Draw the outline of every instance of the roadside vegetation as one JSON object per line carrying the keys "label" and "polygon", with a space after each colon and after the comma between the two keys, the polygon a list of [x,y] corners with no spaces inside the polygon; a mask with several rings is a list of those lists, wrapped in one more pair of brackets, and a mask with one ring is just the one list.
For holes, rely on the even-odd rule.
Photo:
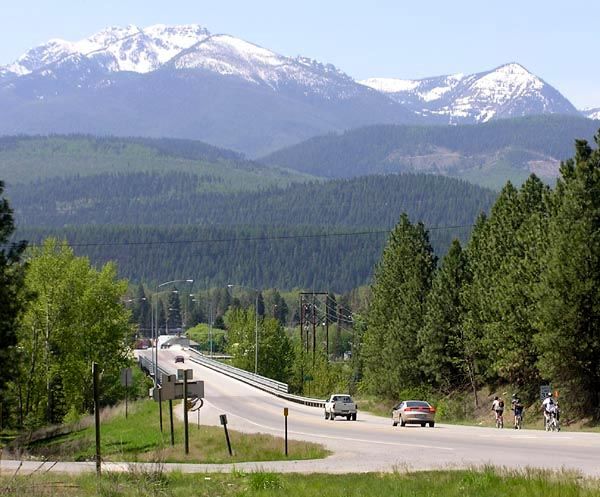
{"label": "roadside vegetation", "polygon": [[[577,139],[574,157],[561,164],[561,175],[553,189],[532,175],[519,189],[507,182],[488,215],[480,214],[465,245],[454,239],[447,253],[439,260],[426,225],[402,213],[375,267],[373,283],[367,293],[358,289],[342,296],[326,291],[296,304],[273,289],[262,291],[246,284],[258,268],[268,267],[276,273],[289,275],[266,250],[269,264],[257,264],[255,258],[242,259],[236,267],[244,268],[237,285],[199,290],[182,285],[155,293],[156,282],[140,284],[129,299],[128,281],[119,279],[115,261],[96,266],[88,258],[78,256],[68,244],[52,238],[37,246],[11,242],[15,229],[8,201],[0,198],[0,430],[8,429],[7,436],[31,437],[39,428],[77,422],[93,411],[91,365],[94,361],[102,368],[100,406],[115,406],[126,394],[119,380],[123,368],[132,365],[131,346],[136,335],[179,333],[200,323],[212,323],[210,334],[204,325],[193,329],[203,348],[228,354],[233,365],[288,383],[291,392],[323,399],[333,392],[349,392],[359,400],[359,411],[365,408],[387,411],[399,400],[423,398],[438,407],[438,421],[487,423],[490,397],[497,391],[504,397],[508,419],[511,393],[517,393],[526,406],[525,427],[536,426],[541,385],[548,385],[560,400],[562,426],[594,427],[600,418],[600,160],[600,133],[595,148]],[[115,418],[115,431],[104,440],[107,455],[139,461],[140,454],[160,450],[143,460],[180,460],[161,438],[138,438]],[[40,444],[54,458],[64,450],[72,458],[83,460],[90,458],[85,428]],[[342,262],[339,248],[331,259],[320,259],[319,271],[355,273],[353,261]],[[232,460],[201,451],[211,444],[208,430],[194,456],[203,461]],[[260,451],[252,452],[252,446],[240,457],[266,461],[271,457],[266,439]],[[187,268],[203,267],[196,257],[182,261]],[[319,264],[296,265],[305,276]],[[143,380],[131,397],[146,397]],[[316,457],[309,447],[297,457]],[[287,240],[296,249],[300,241]]]}
{"label": "roadside vegetation", "polygon": [[539,496],[550,497],[600,497],[600,481],[583,479],[572,473],[555,473],[526,470],[520,471],[499,471],[494,469],[406,473],[400,471],[388,474],[327,475],[316,474],[304,475],[267,473],[263,472],[247,473],[236,471],[225,474],[195,474],[165,473],[159,464],[152,470],[142,470],[131,467],[129,472],[106,474],[99,478],[90,474],[75,476],[48,474],[28,476],[0,477],[0,488],[3,496],[34,497],[52,495],[88,497],[100,495],[181,497],[186,496],[219,496],[224,497],[279,496],[312,497],[316,495],[327,497],[358,497],[367,496],[390,497],[423,497],[442,494],[447,497],[498,497],[502,496],[521,497]]}
{"label": "roadside vegetation", "polygon": [[[202,413],[200,413],[200,424],[197,423],[197,412],[189,412],[189,437],[190,453],[185,455],[183,446],[184,436],[183,423],[174,416],[174,433],[175,445],[171,447],[168,406],[168,402],[163,404],[163,432],[160,431],[158,404],[152,400],[136,401],[129,406],[127,419],[124,404],[103,411],[101,426],[101,452],[103,461],[172,462],[205,463],[232,463],[246,461],[264,461],[294,459],[312,459],[326,457],[329,453],[319,444],[288,440],[288,458],[284,453],[284,442],[282,438],[261,434],[253,435],[230,431],[229,433],[234,454],[229,456],[223,428],[202,425]],[[95,461],[95,434],[93,420],[90,416],[75,424],[43,428],[30,435],[15,439],[6,449],[19,458],[30,457],[42,460],[81,461]]]}

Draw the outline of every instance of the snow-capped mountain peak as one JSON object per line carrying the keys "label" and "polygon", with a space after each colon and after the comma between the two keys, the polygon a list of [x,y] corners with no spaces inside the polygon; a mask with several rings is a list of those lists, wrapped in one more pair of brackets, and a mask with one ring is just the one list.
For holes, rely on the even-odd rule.
{"label": "snow-capped mountain peak", "polygon": [[589,119],[600,120],[600,107],[596,107],[598,108],[586,108],[581,110],[581,113],[585,116],[589,118]]}
{"label": "snow-capped mountain peak", "polygon": [[17,75],[25,75],[75,55],[80,55],[93,59],[102,59],[104,67],[112,71],[129,71],[145,73],[156,69],[182,51],[211,35],[203,26],[193,24],[176,26],[157,24],[144,29],[131,25],[124,27],[109,27],[87,38],[74,42],[58,39],[54,39],[27,52],[14,63],[1,69]]}
{"label": "snow-capped mountain peak", "polygon": [[269,50],[229,35],[212,35],[197,43],[174,58],[171,64],[177,69],[206,69],[224,75],[235,75],[251,81],[267,77],[267,72],[278,66],[285,64],[286,59]]}
{"label": "snow-capped mountain peak", "polygon": [[496,117],[513,117],[538,113],[560,113],[573,114],[577,113],[576,109],[558,92],[518,63],[512,62],[485,72],[467,75],[461,73],[417,80],[374,78],[364,80],[359,82],[386,94],[391,98],[411,108],[416,114],[433,117],[450,123],[469,122],[485,122]]}
{"label": "snow-capped mountain peak", "polygon": [[306,92],[324,95],[335,93],[337,97],[344,98],[356,92],[358,85],[349,77],[330,64],[323,64],[311,59],[301,57],[293,58],[281,55],[260,46],[226,34],[218,34],[209,36],[173,58],[167,65],[179,70],[193,70],[202,69],[225,76],[236,77],[255,84],[263,84],[275,89],[283,85],[301,87]]}
{"label": "snow-capped mountain peak", "polygon": [[[84,89],[92,92],[128,81],[141,85],[150,80],[187,80],[189,85],[205,83],[208,79],[225,83],[243,93],[239,81],[262,87],[258,90],[300,99],[316,98],[338,102],[353,99],[372,101],[381,106],[385,122],[396,122],[399,114],[404,122],[463,123],[483,122],[497,118],[549,113],[580,114],[560,93],[515,61],[489,71],[467,75],[462,73],[419,79],[373,78],[357,82],[334,66],[305,57],[289,57],[227,34],[213,34],[198,24],[174,25],[157,24],[144,28],[133,25],[108,27],[80,41],[68,41],[56,38],[30,50],[9,66],[0,67],[0,80],[5,88],[13,89],[19,80],[37,102]],[[154,73],[147,78],[132,78],[119,72]],[[362,112],[369,116],[369,110],[365,108]]]}

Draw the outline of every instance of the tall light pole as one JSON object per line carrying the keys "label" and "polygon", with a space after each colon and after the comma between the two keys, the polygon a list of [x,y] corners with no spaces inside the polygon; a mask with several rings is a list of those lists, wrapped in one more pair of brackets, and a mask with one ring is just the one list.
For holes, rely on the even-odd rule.
{"label": "tall light pole", "polygon": [[[141,297],[139,298],[130,298],[123,301],[125,303],[131,303],[139,301],[147,301],[147,298],[145,297]],[[140,324],[138,321],[138,333],[136,333],[136,339],[139,339]],[[151,328],[151,335],[152,333],[152,326]],[[143,321],[146,321],[144,320],[146,319],[142,318]]]}
{"label": "tall light pole", "polygon": [[255,291],[255,366],[254,373],[256,376],[258,367],[258,297],[260,292],[255,288],[248,286],[243,285],[227,284],[228,288],[238,287],[242,288],[246,288]]}
{"label": "tall light pole", "polygon": [[158,339],[159,335],[158,312],[158,296],[160,292],[160,288],[167,285],[175,283],[182,282],[192,283],[195,281],[192,279],[177,279],[164,282],[157,285],[157,290],[155,294],[157,297],[155,303],[155,332],[156,330],[155,339],[155,350],[154,373],[155,387],[158,381],[157,375],[158,373]]}
{"label": "tall light pole", "polygon": [[[208,332],[209,348],[210,357],[213,358],[213,343],[212,330],[214,322],[213,309],[213,299],[210,295],[210,291],[206,288],[208,307],[208,315],[207,319],[209,328]],[[193,304],[198,303],[198,300],[196,299],[194,294],[189,294],[189,297],[192,297],[191,301]]]}

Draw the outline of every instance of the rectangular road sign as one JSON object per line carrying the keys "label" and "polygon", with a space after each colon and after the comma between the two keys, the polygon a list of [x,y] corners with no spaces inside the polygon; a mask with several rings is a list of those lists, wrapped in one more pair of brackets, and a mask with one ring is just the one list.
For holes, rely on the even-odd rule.
{"label": "rectangular road sign", "polygon": [[122,368],[120,372],[120,378],[122,387],[123,386],[128,387],[132,386],[133,382],[133,377],[132,368]]}
{"label": "rectangular road sign", "polygon": [[178,369],[177,372],[177,380],[179,381],[183,381],[184,379],[184,375],[187,375],[187,379],[189,380],[193,379],[193,370],[191,369]]}
{"label": "rectangular road sign", "polygon": [[542,400],[547,397],[547,394],[551,392],[552,392],[552,390],[551,385],[540,385],[540,400]]}

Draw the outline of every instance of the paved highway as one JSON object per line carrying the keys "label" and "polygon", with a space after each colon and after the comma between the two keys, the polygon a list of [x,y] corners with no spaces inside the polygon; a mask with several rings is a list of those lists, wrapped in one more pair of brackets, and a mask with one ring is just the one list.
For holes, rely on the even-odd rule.
{"label": "paved highway", "polygon": [[[250,433],[267,433],[283,436],[283,407],[289,408],[288,427],[289,438],[320,443],[332,451],[333,455],[324,460],[312,461],[291,461],[235,465],[240,469],[259,468],[265,470],[345,473],[353,472],[456,468],[491,465],[522,469],[526,467],[575,470],[590,476],[600,476],[600,434],[563,432],[549,433],[537,430],[516,430],[436,424],[435,428],[415,426],[393,428],[390,419],[369,415],[359,410],[357,422],[339,418],[334,421],[325,421],[322,409],[304,406],[283,400],[190,361],[184,350],[161,350],[159,360],[161,367],[172,369],[173,373],[183,365],[174,363],[174,356],[183,354],[186,358],[185,367],[194,369],[194,378],[205,380],[205,402],[200,414],[200,424],[219,425],[219,414],[227,414],[230,429]],[[196,423],[196,413],[191,413],[189,422]],[[226,465],[215,467],[215,469],[227,469]]]}

